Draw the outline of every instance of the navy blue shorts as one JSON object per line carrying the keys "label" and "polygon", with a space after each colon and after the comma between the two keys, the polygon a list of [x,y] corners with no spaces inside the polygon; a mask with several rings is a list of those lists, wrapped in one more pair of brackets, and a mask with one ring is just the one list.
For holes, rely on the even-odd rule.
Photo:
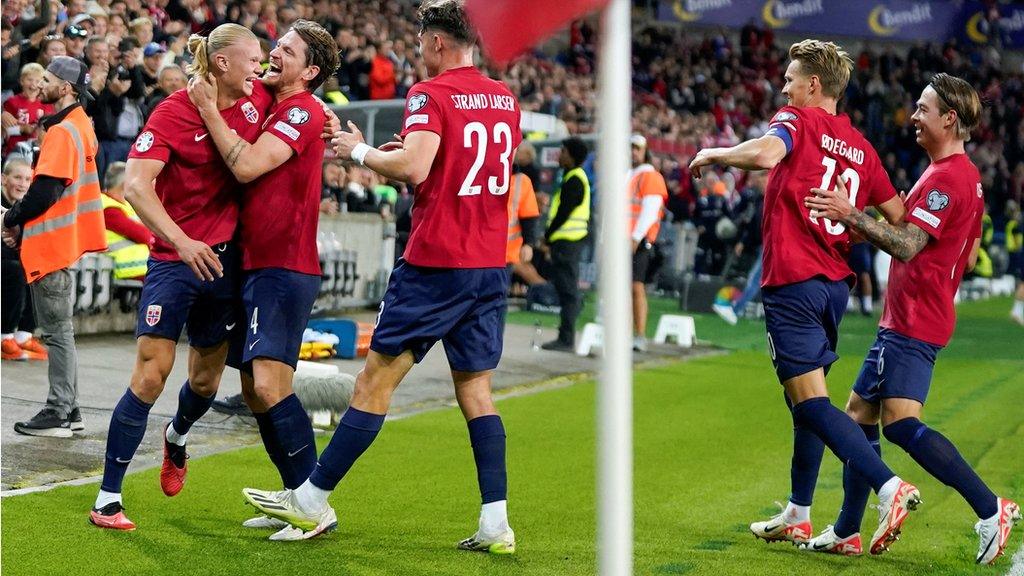
{"label": "navy blue shorts", "polygon": [[227,340],[237,321],[237,309],[240,284],[240,253],[236,244],[230,242],[218,244],[213,247],[223,266],[224,276],[211,281],[201,281],[186,263],[178,261],[163,261],[150,258],[139,302],[136,337],[144,335],[166,338],[177,342],[186,325],[190,345],[196,348],[206,348],[216,346]]}
{"label": "navy blue shorts", "polygon": [[438,340],[442,341],[451,369],[468,372],[491,370],[497,366],[502,352],[508,282],[508,271],[504,268],[450,269],[419,267],[409,264],[403,258],[392,272],[369,347],[376,352],[395,357],[409,349],[418,363]]}
{"label": "navy blue shorts", "polygon": [[872,269],[871,249],[869,243],[865,242],[861,242],[852,245],[850,254],[847,260],[850,267],[858,276],[863,273],[870,273]]}
{"label": "navy blue shorts", "polygon": [[227,364],[250,374],[252,360],[259,358],[269,358],[296,367],[302,342],[302,337],[319,291],[321,277],[279,268],[267,268],[244,272],[242,300],[245,315],[241,320],[243,328],[233,337]]}
{"label": "navy blue shorts", "polygon": [[801,282],[782,286],[763,288],[762,293],[768,336],[769,351],[780,382],[823,367],[827,373],[831,364],[840,358],[835,352],[838,338],[838,329],[847,305],[849,286],[846,282],[821,279],[812,279]]}
{"label": "navy blue shorts", "polygon": [[909,398],[924,404],[928,394],[936,357],[941,347],[906,336],[885,328],[879,328],[876,340],[869,350],[852,390],[869,403],[876,404],[887,398]]}

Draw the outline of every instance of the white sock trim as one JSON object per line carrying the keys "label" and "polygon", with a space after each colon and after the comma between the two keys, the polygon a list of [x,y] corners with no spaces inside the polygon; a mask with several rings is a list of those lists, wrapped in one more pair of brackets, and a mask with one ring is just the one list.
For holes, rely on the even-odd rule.
{"label": "white sock trim", "polygon": [[480,521],[480,526],[483,531],[489,534],[504,532],[508,529],[507,504],[507,500],[502,500],[483,504],[481,508]]}
{"label": "white sock trim", "polygon": [[188,433],[180,434],[175,430],[173,422],[166,428],[165,437],[167,441],[182,447],[186,445]]}
{"label": "white sock trim", "polygon": [[314,485],[307,479],[301,486],[294,490],[294,494],[298,507],[303,511],[309,513],[321,513],[327,506],[327,501],[331,491],[322,489]]}
{"label": "white sock trim", "polygon": [[809,506],[798,505],[788,501],[784,514],[784,519],[789,522],[805,522],[810,521],[810,515],[811,507]]}
{"label": "white sock trim", "polygon": [[879,499],[884,502],[886,500],[893,494],[900,484],[901,480],[898,476],[894,476],[883,485],[878,492]]}
{"label": "white sock trim", "polygon": [[23,331],[16,331],[13,336],[18,344],[23,344],[29,341],[33,336],[31,332]]}
{"label": "white sock trim", "polygon": [[122,502],[122,497],[121,493],[116,493],[100,490],[97,496],[94,508],[98,510],[103,508],[111,503],[118,502],[118,503]]}

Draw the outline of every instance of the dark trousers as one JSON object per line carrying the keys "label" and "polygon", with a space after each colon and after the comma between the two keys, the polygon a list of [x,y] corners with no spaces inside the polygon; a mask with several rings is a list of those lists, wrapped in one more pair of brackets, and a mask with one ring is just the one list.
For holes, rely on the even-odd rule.
{"label": "dark trousers", "polygon": [[579,289],[579,275],[581,251],[583,247],[583,241],[555,241],[550,244],[551,267],[549,280],[557,292],[561,309],[558,340],[569,345],[574,344],[575,330],[575,323],[581,308],[581,297]]}
{"label": "dark trousers", "polygon": [[20,330],[30,332],[34,331],[36,326],[33,314],[31,298],[23,268],[19,260],[5,259],[2,262],[2,305],[2,328],[0,332],[7,334]]}

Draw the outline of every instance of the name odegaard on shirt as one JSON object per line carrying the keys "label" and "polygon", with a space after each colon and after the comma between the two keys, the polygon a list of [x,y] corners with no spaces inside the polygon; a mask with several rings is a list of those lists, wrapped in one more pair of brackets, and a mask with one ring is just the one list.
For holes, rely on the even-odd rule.
{"label": "name odegaard on shirt", "polygon": [[505,95],[476,93],[477,94],[454,94],[450,96],[456,109],[463,110],[472,110],[489,109],[509,111],[515,111],[515,99],[511,96]]}
{"label": "name odegaard on shirt", "polygon": [[833,154],[847,159],[851,162],[858,164],[863,164],[864,160],[864,154],[863,150],[850,146],[843,140],[823,134],[821,136],[821,148]]}

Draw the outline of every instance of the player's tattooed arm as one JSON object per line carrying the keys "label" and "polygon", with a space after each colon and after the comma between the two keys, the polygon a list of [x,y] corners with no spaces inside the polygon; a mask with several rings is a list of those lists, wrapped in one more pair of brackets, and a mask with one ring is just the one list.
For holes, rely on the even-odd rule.
{"label": "player's tattooed arm", "polygon": [[844,222],[856,229],[870,242],[903,262],[909,261],[927,245],[929,236],[925,231],[915,225],[908,224],[894,225],[884,222],[877,221],[861,211],[855,209],[854,213]]}
{"label": "player's tattooed arm", "polygon": [[[808,207],[812,218],[826,218],[835,222],[840,222],[860,233],[864,238],[901,261],[908,261],[924,248],[929,238],[928,234],[919,227],[900,222],[894,224],[875,220],[851,204],[843,179],[838,177],[836,190],[830,190],[815,188],[811,190],[811,195],[805,198],[804,205]],[[900,215],[898,211],[888,216],[893,217]]]}
{"label": "player's tattooed arm", "polygon": [[232,147],[225,156],[224,159],[229,167],[233,167],[237,162],[239,157],[246,146],[246,142],[242,138],[238,138],[237,142]]}

